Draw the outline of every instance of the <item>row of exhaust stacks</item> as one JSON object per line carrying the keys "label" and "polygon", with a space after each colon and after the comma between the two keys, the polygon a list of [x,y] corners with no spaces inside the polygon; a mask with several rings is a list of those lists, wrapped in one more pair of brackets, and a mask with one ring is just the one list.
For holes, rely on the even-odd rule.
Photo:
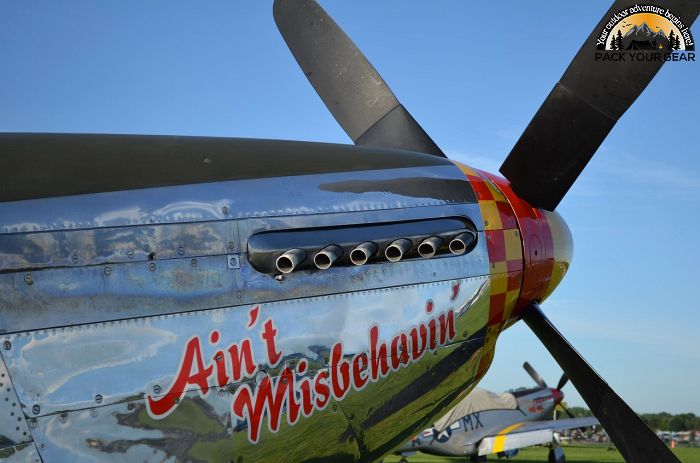
{"label": "row of exhaust stacks", "polygon": [[[276,267],[279,272],[286,274],[293,272],[306,258],[306,252],[301,249],[290,249],[278,257],[275,262]],[[316,253],[313,257],[314,266],[321,270],[329,269],[334,263],[343,256],[344,252],[341,246],[333,244],[327,246]],[[349,259],[352,264],[359,266],[366,264],[377,253],[379,248],[378,244],[372,241],[366,241],[353,248],[349,255]],[[411,251],[413,244],[411,240],[404,238],[394,240],[385,248],[384,257],[391,262],[397,262],[401,260]],[[469,232],[463,232],[453,237],[448,243],[449,252],[454,255],[462,255],[468,250],[474,241],[475,235]],[[436,255],[443,245],[443,238],[436,236],[432,236],[422,240],[417,247],[417,253],[423,258],[430,258]]]}

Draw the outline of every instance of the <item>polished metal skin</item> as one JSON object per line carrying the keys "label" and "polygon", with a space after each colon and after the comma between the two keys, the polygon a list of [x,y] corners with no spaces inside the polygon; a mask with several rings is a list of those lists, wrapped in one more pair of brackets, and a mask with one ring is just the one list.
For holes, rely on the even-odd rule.
{"label": "polished metal skin", "polygon": [[[422,167],[364,169],[284,177],[247,179],[4,202],[0,204],[0,342],[2,359],[10,376],[24,436],[11,431],[2,451],[18,460],[36,451],[44,461],[241,461],[368,460],[379,458],[423,427],[478,380],[487,332],[491,276],[482,216],[468,180],[455,165],[427,159]],[[410,258],[391,263],[381,252],[362,266],[307,267],[287,273],[270,274],[257,271],[248,260],[248,239],[261,231],[309,229],[329,230],[380,223],[390,225],[457,216],[474,225],[478,238],[473,249],[460,256],[445,252],[430,259]],[[280,411],[281,421],[277,423],[257,407]],[[303,391],[313,384],[316,401],[306,400]],[[284,400],[265,395],[271,390],[287,391]],[[296,400],[304,410],[292,418]],[[425,188],[424,183],[441,184],[438,188]]]}

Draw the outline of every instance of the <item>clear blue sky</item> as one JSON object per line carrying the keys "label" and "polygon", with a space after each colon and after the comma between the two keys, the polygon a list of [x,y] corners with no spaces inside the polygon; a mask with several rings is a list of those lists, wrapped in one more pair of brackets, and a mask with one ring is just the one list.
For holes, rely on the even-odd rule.
{"label": "clear blue sky", "polygon": [[[270,1],[64,1],[0,2],[0,131],[141,133],[207,135],[349,142],[303,76],[273,24]],[[699,63],[669,63],[662,70],[614,130],[559,208],[571,227],[576,245],[573,267],[555,295],[543,305],[546,312],[608,382],[638,411],[700,412],[700,309],[698,301],[700,264],[700,160],[698,144]],[[407,108],[445,151],[460,162],[495,171],[610,2],[505,1],[494,2],[326,0],[322,3],[372,61]],[[519,365],[528,359],[552,385],[561,374],[557,365],[523,324],[505,332],[498,344],[496,359],[482,386],[497,390],[532,384]],[[570,404],[583,404],[570,385],[564,389]]]}

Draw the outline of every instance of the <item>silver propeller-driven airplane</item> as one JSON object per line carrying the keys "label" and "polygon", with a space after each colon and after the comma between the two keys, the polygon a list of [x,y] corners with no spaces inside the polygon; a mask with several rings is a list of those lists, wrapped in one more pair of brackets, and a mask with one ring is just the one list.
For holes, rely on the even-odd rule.
{"label": "silver propeller-driven airplane", "polygon": [[[678,462],[673,453],[587,363],[539,308],[564,278],[572,258],[573,240],[567,225],[555,209],[617,121],[647,86],[664,61],[617,62],[593,60],[599,33],[611,16],[635,5],[634,0],[616,0],[601,19],[501,166],[503,177],[450,161],[395,95],[351,39],[314,0],[275,0],[272,13],[279,31],[312,86],[356,146],[290,141],[153,135],[0,133],[0,458],[24,462],[329,462],[376,461],[404,442],[469,393],[490,368],[499,334],[523,319],[564,370],[627,461]],[[665,0],[662,5],[689,25],[698,17],[699,1]]]}
{"label": "silver propeller-driven airplane", "polygon": [[[431,427],[425,430],[396,450],[396,454],[402,455],[402,462],[409,461],[405,458],[419,451],[434,455],[471,457],[471,461],[485,461],[486,455],[494,453],[506,457],[514,456],[520,448],[542,444],[550,444],[549,462],[564,462],[564,452],[558,445],[555,433],[559,431],[598,425],[598,420],[593,417],[576,418],[562,405],[563,395],[561,390],[568,381],[566,374],[562,376],[556,388],[550,388],[529,363],[525,362],[523,366],[537,384],[536,388],[524,389],[498,394],[477,387]],[[552,417],[558,404],[571,418],[555,420],[545,418]]]}

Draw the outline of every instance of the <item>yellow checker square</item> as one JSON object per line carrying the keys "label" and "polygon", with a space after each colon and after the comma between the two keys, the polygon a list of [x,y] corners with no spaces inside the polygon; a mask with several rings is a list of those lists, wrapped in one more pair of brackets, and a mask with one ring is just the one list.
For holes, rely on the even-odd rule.
{"label": "yellow checker square", "polygon": [[496,203],[496,201],[492,200],[479,201],[479,203],[484,221],[484,230],[499,230],[503,228],[500,215]]}
{"label": "yellow checker square", "polygon": [[500,202],[504,202],[507,203],[507,201],[505,197],[501,191],[493,184],[491,180],[483,176],[481,177],[484,178],[486,184],[491,192],[494,199]]}
{"label": "yellow checker square", "polygon": [[477,177],[479,176],[476,171],[473,170],[473,169],[466,165],[456,161],[451,161],[466,175],[468,175]]}
{"label": "yellow checker square", "polygon": [[506,295],[505,308],[504,308],[502,321],[504,322],[508,321],[510,317],[518,299],[520,291],[518,287],[518,289],[507,291]]}
{"label": "yellow checker square", "polygon": [[503,274],[507,273],[507,262],[505,261],[500,261],[496,262],[491,262],[490,267],[490,273],[493,275],[499,274]]}
{"label": "yellow checker square", "polygon": [[522,246],[519,231],[516,229],[512,229],[504,231],[504,236],[506,252],[506,260],[510,261],[513,260],[519,260],[523,258],[522,251]]}
{"label": "yellow checker square", "polygon": [[491,295],[502,294],[507,292],[508,278],[508,273],[500,273],[492,276],[491,279]]}

